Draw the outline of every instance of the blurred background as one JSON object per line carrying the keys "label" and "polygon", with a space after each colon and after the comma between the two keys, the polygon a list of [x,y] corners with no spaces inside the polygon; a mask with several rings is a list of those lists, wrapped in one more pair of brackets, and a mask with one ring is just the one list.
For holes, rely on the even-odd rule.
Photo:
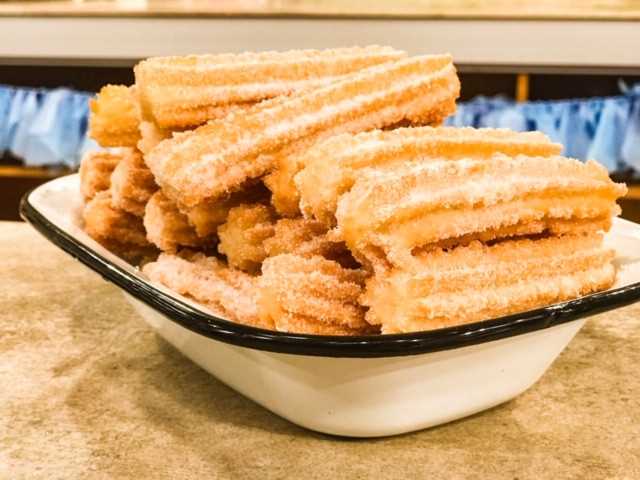
{"label": "blurred background", "polygon": [[452,52],[462,80],[462,98],[456,115],[447,122],[453,125],[505,127],[521,130],[541,130],[565,145],[565,154],[582,159],[595,158],[606,166],[614,177],[629,182],[631,192],[623,204],[623,217],[640,220],[640,0],[475,1],[471,0],[428,1],[356,0],[203,1],[195,0],[0,1],[0,220],[17,219],[17,205],[22,194],[44,181],[76,170],[83,152],[96,146],[86,138],[89,99],[104,83],[133,84],[132,66],[146,56],[330,47],[375,44],[386,44],[416,54]]}

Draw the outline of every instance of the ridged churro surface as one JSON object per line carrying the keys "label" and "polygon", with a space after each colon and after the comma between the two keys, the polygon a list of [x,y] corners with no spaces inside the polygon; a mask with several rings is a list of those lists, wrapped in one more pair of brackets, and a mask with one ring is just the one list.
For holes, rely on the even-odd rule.
{"label": "ridged churro surface", "polygon": [[400,59],[406,53],[387,47],[370,46],[324,50],[296,50],[285,52],[249,52],[237,54],[200,55],[152,58],[139,63],[135,68],[136,84],[139,91],[144,115],[162,128],[181,128],[197,126],[209,120],[221,118],[238,108],[248,108],[255,102],[334,81],[349,73],[374,65]]}
{"label": "ridged churro surface", "polygon": [[219,243],[218,248],[219,252],[225,255],[230,266],[252,273],[259,272],[262,263],[266,258],[287,253],[295,253],[302,256],[310,256],[317,255],[332,259],[340,258],[345,255],[346,248],[343,243],[334,240],[327,235],[327,230],[320,222],[302,218],[277,218],[272,208],[263,204],[243,204],[231,209],[225,223],[218,228]]}
{"label": "ridged churro surface", "polygon": [[304,257],[292,254],[283,254],[265,260],[262,269],[263,274],[259,282],[259,315],[267,322],[272,322],[277,330],[290,332],[332,335],[341,335],[367,333],[376,330],[364,321],[364,309],[356,301],[361,294],[366,274],[361,270],[346,269],[336,262],[328,260],[318,256]]}
{"label": "ridged churro surface", "polygon": [[79,171],[81,192],[85,200],[90,200],[100,191],[108,190],[111,184],[111,174],[123,157],[123,153],[119,152],[95,151],[89,151],[82,157]]}
{"label": "ridged churro surface", "polygon": [[350,191],[339,199],[337,211],[337,224],[349,248],[362,257],[370,259],[383,256],[391,263],[400,265],[408,260],[415,249],[444,243],[455,244],[477,237],[486,242],[507,236],[592,230],[591,222],[607,229],[611,218],[621,211],[614,201],[626,193],[626,187],[611,181],[605,168],[593,161],[582,163],[576,160],[557,156],[547,157],[509,156],[498,154],[486,159],[464,159],[453,162],[445,160],[422,163],[400,164],[390,169],[363,172]]}
{"label": "ridged churro surface", "polygon": [[324,132],[340,133],[343,127],[351,132],[354,124],[366,124],[368,129],[390,125],[404,118],[414,121],[430,121],[434,116],[442,117],[454,111],[459,89],[459,83],[449,55],[411,58],[365,69],[324,87],[293,94],[289,97],[264,102],[243,115],[232,115],[221,121],[214,121],[189,133],[177,135],[162,142],[146,156],[146,160],[157,180],[169,196],[183,208],[190,209],[205,201],[221,197],[238,188],[248,180],[262,176],[273,167],[275,154],[294,142],[320,135]]}
{"label": "ridged churro surface", "polygon": [[206,247],[210,248],[216,246],[214,237],[202,237],[198,236],[193,226],[189,224],[187,217],[179,211],[175,205],[159,190],[150,199],[146,205],[143,219],[147,238],[162,251],[174,252],[180,247]]}
{"label": "ridged churro surface", "polygon": [[215,235],[219,226],[227,220],[230,210],[243,204],[256,203],[268,203],[269,199],[269,192],[261,182],[245,185],[239,190],[233,192],[226,197],[204,202],[193,208],[186,211],[187,216],[191,225],[193,225],[198,235],[202,237],[206,236]]}
{"label": "ridged churro surface", "polygon": [[141,121],[139,125],[140,138],[137,143],[138,150],[144,155],[148,153],[163,140],[171,137],[173,133],[171,130],[161,128],[149,121]]}
{"label": "ridged churro surface", "polygon": [[98,193],[84,206],[83,213],[84,229],[87,234],[106,248],[129,261],[136,263],[146,258],[156,255],[156,249],[147,241],[144,227],[140,218],[113,206],[110,191],[106,190]]}
{"label": "ridged churro surface", "polygon": [[294,253],[305,254],[309,253],[320,254],[321,247],[316,245],[316,239],[323,237],[326,232],[326,228],[318,222],[299,217],[297,218],[282,218],[276,221],[273,228],[273,235],[268,238],[264,241],[264,248],[267,256],[274,256],[285,253]]}
{"label": "ridged churro surface", "polygon": [[262,262],[267,256],[264,244],[265,240],[274,234],[275,217],[273,212],[269,207],[262,204],[244,204],[230,209],[226,222],[218,228],[218,236],[220,240],[218,251],[225,255],[230,266],[249,272],[259,271]]}
{"label": "ridged churro surface", "polygon": [[214,314],[226,319],[244,324],[266,328],[272,328],[271,324],[263,322],[258,315],[256,296],[257,292],[255,278],[243,272],[229,268],[221,261],[214,257],[208,257],[201,253],[194,253],[186,251],[178,255],[164,253],[160,255],[156,262],[150,263],[143,267],[143,272],[152,280],[196,301],[211,310]]}
{"label": "ridged churro surface", "polygon": [[303,154],[300,162],[304,168],[296,175],[295,182],[301,197],[302,210],[306,216],[312,216],[330,226],[335,224],[335,212],[339,197],[349,191],[362,172],[371,169],[382,170],[392,168],[405,163],[422,163],[445,159],[486,158],[499,153],[508,155],[551,156],[560,154],[563,146],[551,142],[545,135],[539,132],[515,132],[504,129],[486,129],[439,127],[423,127],[419,128],[403,128],[385,131],[376,130],[355,135],[349,134],[338,135],[317,144]]}
{"label": "ridged churro surface", "polygon": [[153,193],[158,189],[154,179],[153,175],[144,162],[141,154],[138,150],[127,149],[126,153],[115,168],[111,176],[111,187],[112,201],[114,206],[140,217],[144,216],[145,206]]}
{"label": "ridged churro surface", "polygon": [[122,85],[106,85],[101,89],[96,98],[90,101],[89,135],[104,147],[135,147],[140,138],[139,127],[140,118],[137,102],[133,88]]}
{"label": "ridged churro surface", "polygon": [[610,287],[615,280],[615,269],[611,262],[615,252],[602,248],[602,234],[557,236],[537,239],[506,240],[490,246],[477,242],[447,250],[439,249],[416,256],[410,268],[398,268],[368,280],[366,291],[361,300],[368,307],[367,320],[373,324],[381,325],[383,334],[434,329],[494,318],[574,298]]}

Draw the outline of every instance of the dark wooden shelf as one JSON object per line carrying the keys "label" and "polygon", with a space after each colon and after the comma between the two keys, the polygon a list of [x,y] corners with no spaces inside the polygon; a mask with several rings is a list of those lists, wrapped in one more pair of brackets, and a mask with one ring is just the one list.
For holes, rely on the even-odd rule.
{"label": "dark wooden shelf", "polygon": [[0,165],[0,178],[18,178],[47,179],[56,178],[60,176],[72,173],[72,169],[62,168],[28,167],[16,165]]}
{"label": "dark wooden shelf", "polygon": [[17,165],[4,165],[0,164],[0,220],[19,220],[18,207],[20,199],[24,194],[39,185],[57,177],[71,173],[72,170],[64,168],[51,168],[29,167]]}
{"label": "dark wooden shelf", "polygon": [[636,184],[637,185],[628,185],[628,190],[629,190],[627,195],[626,198],[632,200],[640,200],[640,185]]}

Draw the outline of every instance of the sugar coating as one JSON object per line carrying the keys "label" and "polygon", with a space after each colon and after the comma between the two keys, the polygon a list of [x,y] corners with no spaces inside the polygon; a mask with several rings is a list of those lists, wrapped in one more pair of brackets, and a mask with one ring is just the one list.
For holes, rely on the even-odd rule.
{"label": "sugar coating", "polygon": [[111,185],[112,201],[115,206],[130,213],[140,217],[144,216],[145,205],[153,194],[158,188],[155,182],[153,175],[144,162],[141,153],[135,150],[130,149],[123,157],[114,170],[111,176]]}
{"label": "sugar coating", "polygon": [[186,208],[192,208],[204,201],[227,194],[249,179],[262,176],[273,167],[276,153],[294,142],[319,135],[323,132],[340,133],[340,127],[360,124],[362,118],[368,118],[366,128],[379,128],[397,123],[403,119],[426,121],[444,117],[455,109],[455,100],[459,92],[459,83],[449,55],[411,58],[368,68],[326,86],[263,102],[242,115],[231,115],[220,121],[214,121],[187,134],[163,141],[145,158],[159,183],[176,202]]}
{"label": "sugar coating", "polygon": [[208,257],[201,253],[194,253],[186,251],[179,255],[164,253],[160,255],[156,262],[150,263],[143,267],[143,272],[153,281],[161,284],[181,294],[189,297],[209,308],[213,313],[229,320],[254,326],[268,328],[272,326],[265,323],[259,318],[257,310],[255,278],[238,270],[231,269],[218,259],[214,257]]}
{"label": "sugar coating", "polygon": [[273,322],[276,330],[304,333],[338,335],[370,332],[374,330],[364,320],[364,309],[356,302],[362,293],[366,273],[362,270],[346,269],[336,262],[317,256],[306,257],[293,254],[283,254],[266,259],[262,267],[262,275],[259,282],[259,310],[261,318]]}
{"label": "sugar coating", "polygon": [[411,266],[391,269],[368,280],[365,294],[361,298],[362,304],[369,307],[366,318],[370,323],[382,326],[383,333],[407,332],[439,328],[493,318],[566,300],[611,287],[615,279],[615,269],[611,262],[615,252],[602,247],[602,234],[594,233],[587,235],[567,235],[536,239],[506,240],[491,246],[476,241],[466,246],[459,246],[450,250],[438,249],[416,256]]}
{"label": "sugar coating", "polygon": [[315,218],[330,226],[336,225],[335,213],[340,196],[349,191],[359,176],[366,170],[385,170],[404,163],[422,163],[444,159],[457,160],[468,158],[485,158],[500,153],[511,155],[549,156],[560,154],[562,146],[551,142],[548,137],[539,132],[515,132],[504,129],[485,129],[442,127],[422,127],[418,128],[402,128],[385,131],[377,130],[365,133],[336,135],[323,142],[319,142],[303,153],[299,161],[303,167],[295,177],[295,185],[300,193],[302,209],[306,216]]}
{"label": "sugar coating", "polygon": [[104,151],[90,151],[85,154],[81,160],[79,171],[80,179],[80,187],[83,198],[87,201],[91,199],[99,192],[108,190],[111,184],[111,175],[113,171],[125,155],[124,151],[114,151],[110,152]]}
{"label": "sugar coating", "polygon": [[611,218],[620,212],[615,200],[626,193],[626,186],[611,181],[605,168],[593,161],[585,163],[559,156],[537,157],[518,155],[512,157],[502,154],[495,154],[487,159],[463,158],[453,162],[446,159],[423,162],[402,163],[383,170],[369,170],[362,172],[349,192],[340,197],[336,213],[337,224],[349,248],[357,255],[368,258],[383,256],[393,264],[401,264],[410,258],[414,249],[476,236],[484,242],[504,236],[536,234],[544,232],[561,233],[556,226],[565,234],[575,222],[576,231],[592,230],[590,223],[608,228]]}
{"label": "sugar coating", "polygon": [[96,194],[84,207],[83,214],[84,229],[88,235],[108,249],[129,261],[136,262],[154,256],[156,252],[152,245],[147,241],[145,229],[142,223],[142,219],[123,210],[117,208],[113,205],[110,191],[106,190]]}
{"label": "sugar coating", "polygon": [[150,199],[146,205],[144,216],[144,225],[148,240],[157,246],[161,251],[174,252],[180,247],[213,247],[215,243],[215,238],[208,236],[201,237],[189,223],[187,217],[159,190]]}
{"label": "sugar coating", "polygon": [[89,101],[91,113],[89,120],[89,136],[94,139],[103,147],[135,147],[140,137],[139,129],[140,115],[137,102],[135,88],[122,85],[106,85],[101,89],[96,98]]}
{"label": "sugar coating", "polygon": [[371,46],[322,50],[294,50],[286,52],[249,52],[238,54],[198,55],[152,58],[139,63],[135,68],[136,84],[139,90],[143,113],[160,127],[172,129],[198,126],[211,119],[222,118],[238,106],[245,108],[258,101],[333,82],[350,73],[373,65],[401,59],[406,53],[388,47]]}
{"label": "sugar coating", "polygon": [[276,221],[274,213],[268,206],[261,204],[244,204],[230,209],[226,222],[218,228],[218,236],[220,240],[218,251],[225,255],[230,266],[249,272],[259,271],[261,263],[267,256],[264,244],[265,240],[273,236]]}

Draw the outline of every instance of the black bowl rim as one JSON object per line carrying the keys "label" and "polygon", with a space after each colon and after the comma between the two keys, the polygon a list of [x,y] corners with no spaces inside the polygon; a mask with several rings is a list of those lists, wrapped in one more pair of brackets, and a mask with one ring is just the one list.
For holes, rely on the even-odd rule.
{"label": "black bowl rim", "polygon": [[630,304],[640,299],[640,282],[573,300],[533,310],[489,320],[435,330],[404,334],[353,336],[330,336],[287,333],[261,329],[228,321],[199,310],[186,303],[163,292],[147,282],[124,270],[79,241],[49,220],[30,203],[31,190],[23,196],[20,205],[20,215],[46,238],[58,247],[128,293],[181,326],[206,337],[230,344],[260,350],[297,355],[331,357],[373,358],[417,355],[475,345],[541,330]]}

